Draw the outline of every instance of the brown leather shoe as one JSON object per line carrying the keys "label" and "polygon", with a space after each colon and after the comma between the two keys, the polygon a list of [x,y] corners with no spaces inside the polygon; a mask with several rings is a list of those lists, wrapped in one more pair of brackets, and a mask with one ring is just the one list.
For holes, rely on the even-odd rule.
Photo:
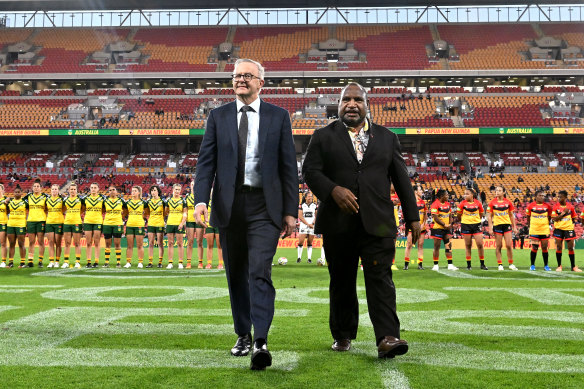
{"label": "brown leather shoe", "polygon": [[392,336],[385,336],[379,344],[378,347],[378,358],[392,358],[396,355],[402,355],[408,352],[408,345],[407,341],[396,338]]}
{"label": "brown leather shoe", "polygon": [[349,351],[351,346],[351,340],[349,339],[338,339],[340,340],[335,340],[332,345],[332,350],[340,352]]}

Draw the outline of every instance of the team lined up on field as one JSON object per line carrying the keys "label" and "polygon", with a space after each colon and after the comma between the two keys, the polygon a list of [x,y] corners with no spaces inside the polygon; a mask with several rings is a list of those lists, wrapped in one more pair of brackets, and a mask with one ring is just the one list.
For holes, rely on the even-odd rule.
{"label": "team lined up on field", "polygon": [[[0,183],[0,241],[2,257],[1,267],[13,267],[17,243],[19,248],[20,267],[33,267],[35,243],[39,246],[38,266],[43,267],[45,248],[44,238],[46,234],[48,242],[49,267],[70,268],[70,252],[73,245],[75,256],[75,268],[81,268],[81,234],[85,234],[87,267],[99,267],[101,237],[105,238],[105,267],[109,266],[113,242],[117,268],[121,266],[121,238],[125,231],[127,245],[125,269],[131,267],[135,242],[138,258],[138,268],[154,266],[154,245],[158,246],[158,267],[161,268],[164,255],[164,234],[168,240],[168,269],[173,268],[175,240],[178,244],[178,268],[183,270],[184,255],[183,238],[186,231],[188,241],[186,267],[191,268],[194,241],[196,237],[198,249],[198,267],[203,269],[203,234],[207,240],[207,269],[212,268],[212,251],[216,240],[219,254],[219,269],[223,268],[222,252],[217,228],[209,226],[205,229],[195,223],[194,216],[195,201],[191,185],[191,193],[182,198],[182,185],[175,183],[171,197],[161,198],[162,190],[156,185],[150,186],[148,199],[144,200],[141,186],[133,185],[130,198],[126,200],[118,192],[116,186],[109,186],[107,195],[101,194],[98,184],[91,184],[89,195],[78,196],[76,183],[70,185],[67,196],[61,196],[58,185],[52,185],[50,195],[42,193],[41,180],[35,180],[32,193],[24,194],[18,184],[11,199],[4,195],[4,187]],[[144,249],[143,242],[146,233],[150,243],[148,250],[148,264],[144,266]],[[29,238],[28,257],[27,263],[25,242],[26,234]],[[62,239],[66,250],[62,253]]]}
{"label": "team lined up on field", "polygon": [[[476,245],[481,269],[488,270],[484,258],[483,232],[482,221],[485,214],[488,222],[488,233],[495,236],[495,252],[499,270],[504,270],[502,255],[503,241],[505,245],[509,270],[518,270],[513,261],[513,250],[512,233],[517,234],[518,227],[515,220],[513,203],[507,199],[504,187],[498,186],[495,190],[495,197],[488,204],[486,212],[474,189],[466,189],[463,201],[453,210],[446,191],[441,189],[436,192],[436,197],[430,207],[431,222],[429,218],[427,204],[423,197],[423,188],[414,184],[414,188],[422,231],[418,242],[411,242],[411,234],[408,235],[403,268],[407,270],[414,261],[410,259],[412,249],[417,243],[418,269],[423,270],[423,246],[427,226],[431,227],[429,236],[434,240],[432,270],[439,270],[439,252],[443,242],[448,270],[459,270],[452,262],[452,226],[455,220],[460,221],[462,234],[465,244],[465,254],[468,271],[472,269],[472,240]],[[574,226],[577,216],[574,206],[567,201],[568,194],[565,190],[558,193],[558,201],[553,207],[545,201],[544,191],[536,191],[535,201],[528,205],[527,210],[529,237],[531,241],[531,263],[530,270],[535,270],[536,255],[541,245],[545,271],[551,271],[548,262],[548,244],[553,221],[553,235],[556,245],[557,271],[562,271],[562,257],[564,241],[568,249],[571,271],[582,272],[576,265],[574,250],[576,236]],[[311,200],[303,203],[299,215],[301,225],[298,248],[298,261],[300,263],[304,238],[303,231],[314,234],[313,229],[317,209],[312,202],[312,196],[308,194],[304,197]],[[399,228],[399,212],[400,200],[393,191],[390,197],[394,204],[394,216]],[[310,262],[312,238],[308,235],[308,257]],[[310,215],[310,223],[302,223],[302,216]],[[399,270],[393,261],[392,270]],[[580,217],[584,218],[584,209]]]}

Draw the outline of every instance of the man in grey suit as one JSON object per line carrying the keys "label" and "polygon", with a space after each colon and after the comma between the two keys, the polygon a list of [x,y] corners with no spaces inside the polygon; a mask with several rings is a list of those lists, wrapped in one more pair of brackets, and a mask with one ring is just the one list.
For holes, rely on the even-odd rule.
{"label": "man in grey suit", "polygon": [[260,63],[247,59],[240,59],[234,64],[233,83],[236,100],[213,110],[209,115],[197,165],[194,192],[196,201],[195,220],[204,226],[208,220],[207,207],[213,186],[213,198],[210,224],[219,229],[226,269],[235,333],[239,336],[230,353],[235,356],[247,356],[252,346],[251,329],[253,324],[254,336],[251,364],[251,370],[262,370],[271,365],[272,359],[267,346],[268,333],[274,314],[275,290],[271,280],[271,268],[280,235],[289,236],[295,228],[298,205],[298,176],[295,150],[288,111],[263,101],[259,97],[259,92],[264,83],[264,70]]}

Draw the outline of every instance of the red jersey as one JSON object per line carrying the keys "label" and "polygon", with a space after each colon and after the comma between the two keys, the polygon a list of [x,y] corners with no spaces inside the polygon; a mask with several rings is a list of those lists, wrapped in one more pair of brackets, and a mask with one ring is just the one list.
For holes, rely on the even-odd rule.
{"label": "red jersey", "polygon": [[551,217],[554,218],[562,214],[566,211],[568,211],[567,215],[563,216],[561,220],[554,222],[554,228],[556,229],[569,231],[570,230],[574,230],[574,225],[573,221],[577,216],[575,209],[571,203],[567,202],[565,206],[561,206],[559,202],[553,206],[552,211]]}
{"label": "red jersey", "polygon": [[550,230],[549,218],[552,213],[552,207],[547,203],[539,204],[535,202],[531,202],[528,206],[526,210],[526,214],[530,221],[529,235],[550,235]]}
{"label": "red jersey", "polygon": [[426,202],[422,199],[421,199],[417,201],[417,206],[419,214],[420,222],[421,223],[423,223],[426,217],[427,213],[427,209]]}
{"label": "red jersey", "polygon": [[458,216],[461,217],[461,224],[477,224],[481,223],[481,214],[485,212],[481,203],[481,202],[476,199],[472,202],[464,200],[459,204],[457,212]]}
{"label": "red jersey", "polygon": [[[451,208],[449,202],[442,203],[437,199],[432,203],[431,208],[431,215],[435,221],[437,217],[442,221],[444,225],[448,225],[450,221]],[[446,228],[439,224],[434,222],[431,227],[433,229],[442,229]]]}
{"label": "red jersey", "polygon": [[489,202],[487,209],[487,212],[491,213],[493,217],[493,225],[511,224],[510,213],[514,211],[514,207],[511,201],[505,198],[500,202],[497,197]]}

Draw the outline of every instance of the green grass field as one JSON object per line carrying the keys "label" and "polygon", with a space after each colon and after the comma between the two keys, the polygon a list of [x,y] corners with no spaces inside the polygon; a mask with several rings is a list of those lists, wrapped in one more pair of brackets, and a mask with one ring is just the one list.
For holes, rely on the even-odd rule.
{"label": "green grass field", "polygon": [[[462,269],[456,272],[446,270],[442,252],[440,272],[431,272],[431,252],[426,252],[426,270],[396,271],[393,276],[398,292],[398,311],[402,324],[402,337],[410,342],[410,353],[392,360],[378,360],[365,300],[362,274],[359,270],[361,320],[359,332],[350,353],[337,353],[330,350],[332,340],[328,327],[328,273],[325,267],[295,263],[295,249],[281,249],[276,256],[288,256],[289,265],[273,267],[273,280],[277,289],[276,313],[269,339],[274,365],[263,372],[249,371],[249,358],[230,357],[229,350],[235,341],[224,272],[216,270],[181,270],[139,269],[125,269],[0,269],[0,388],[191,388],[195,387],[282,388],[583,388],[584,381],[584,275],[571,272],[544,272],[540,253],[537,272],[528,272],[529,250],[515,250],[518,271],[497,271],[493,250],[487,250],[488,271],[465,271],[464,251],[454,250],[455,264]],[[584,266],[584,250],[577,250],[577,263]],[[397,250],[397,263],[402,268],[403,250]],[[555,270],[555,253],[550,251],[550,263]],[[564,253],[564,269],[570,262]],[[315,249],[314,260],[321,251]]]}

